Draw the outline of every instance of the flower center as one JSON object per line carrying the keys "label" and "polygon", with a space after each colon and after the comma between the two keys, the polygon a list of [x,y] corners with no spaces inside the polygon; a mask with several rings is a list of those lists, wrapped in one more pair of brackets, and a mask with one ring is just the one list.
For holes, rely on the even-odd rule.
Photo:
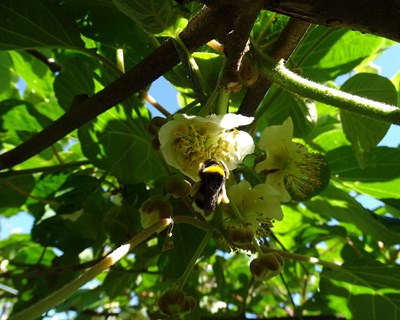
{"label": "flower center", "polygon": [[314,194],[321,189],[323,182],[322,180],[323,170],[326,166],[325,159],[320,154],[304,152],[297,158],[291,158],[285,170],[284,175],[285,186],[291,195],[300,200],[304,200]]}
{"label": "flower center", "polygon": [[197,166],[206,160],[220,160],[225,162],[229,162],[229,149],[228,151],[229,143],[220,135],[224,132],[219,129],[213,128],[208,124],[201,124],[203,125],[198,127],[193,123],[180,126],[174,133],[175,139],[173,145],[177,153],[181,155],[187,167]]}

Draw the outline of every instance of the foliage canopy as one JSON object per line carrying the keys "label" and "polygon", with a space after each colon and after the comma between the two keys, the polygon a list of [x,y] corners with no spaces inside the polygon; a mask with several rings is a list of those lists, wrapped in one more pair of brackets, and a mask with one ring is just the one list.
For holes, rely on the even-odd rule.
{"label": "foliage canopy", "polygon": [[[393,123],[400,123],[397,112],[400,72],[392,80],[381,76],[371,62],[395,43],[387,39],[346,29],[336,29],[303,23],[304,36],[289,17],[261,9],[262,0],[248,6],[221,1],[205,10],[199,2],[184,3],[161,0],[62,0],[1,0],[0,7],[0,210],[2,219],[13,217],[24,211],[35,219],[30,234],[12,234],[0,240],[0,307],[4,316],[15,315],[52,294],[101,261],[109,253],[135,236],[131,250],[105,272],[89,274],[85,281],[94,280],[50,303],[36,315],[48,319],[53,313],[64,313],[68,319],[149,319],[168,318],[160,312],[157,301],[166,290],[179,288],[198,306],[182,317],[188,319],[230,319],[324,316],[352,319],[400,319],[400,270],[398,257],[400,238],[400,148],[377,146]],[[260,240],[266,251],[284,257],[284,266],[280,274],[266,281],[256,281],[248,266],[258,253],[221,245],[214,232],[219,225],[194,216],[188,201],[168,196],[165,187],[171,175],[183,175],[166,164],[149,127],[155,112],[146,101],[151,82],[163,75],[177,91],[178,99],[163,108],[152,102],[165,115],[178,112],[194,115],[241,113],[256,118],[246,130],[258,144],[262,130],[273,125],[280,125],[289,117],[293,120],[295,141],[323,155],[330,173],[329,185],[308,199],[282,204],[283,220],[274,222],[269,234]],[[154,195],[169,200],[175,225],[143,232],[140,213],[141,205]],[[296,86],[296,80],[284,80],[287,69],[328,87],[380,102],[375,110],[372,101],[344,103],[335,93],[326,104],[328,94],[306,87]],[[253,186],[266,180],[253,169],[263,151],[257,148],[231,175],[232,180],[246,178]],[[260,72],[256,82],[248,83],[241,70],[232,70],[231,66],[244,59],[252,58],[250,72]],[[368,209],[358,200],[362,194],[380,201],[375,209]],[[214,38],[224,43],[226,56],[210,42]],[[250,98],[256,87],[263,89],[262,99]],[[295,44],[286,48],[292,34],[300,34]],[[341,75],[350,75],[340,87],[335,80]],[[274,64],[282,58],[287,59],[283,71]],[[231,91],[225,89],[229,83],[241,83]],[[245,53],[249,35],[251,40],[250,54]],[[254,17],[242,25],[241,17]]]}

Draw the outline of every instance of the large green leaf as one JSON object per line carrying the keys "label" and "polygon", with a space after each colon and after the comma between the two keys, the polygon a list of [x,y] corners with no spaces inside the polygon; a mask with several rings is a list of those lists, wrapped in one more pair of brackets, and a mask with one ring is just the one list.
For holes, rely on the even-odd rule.
{"label": "large green leaf", "polygon": [[35,117],[31,115],[30,111],[34,110],[33,106],[30,104],[20,100],[6,100],[0,103],[0,123],[2,127],[2,130],[6,131],[6,133],[3,137],[3,141],[13,145],[17,145],[22,142],[26,140],[34,134],[41,130],[42,126],[39,122]]}
{"label": "large green leaf", "polygon": [[[386,134],[390,126],[390,124],[347,111],[341,109],[340,113],[343,129],[347,138],[352,144],[360,167],[365,167],[368,161],[367,157],[370,152],[382,139]],[[390,80],[379,75],[366,73],[360,73],[352,77],[342,85],[341,90],[360,96],[393,105],[397,105],[397,93],[394,86]]]}
{"label": "large green leaf", "polygon": [[0,93],[6,91],[9,87],[12,82],[13,75],[12,75],[11,71],[12,61],[9,54],[6,52],[0,52]]}
{"label": "large green leaf", "polygon": [[61,70],[54,82],[54,91],[61,107],[66,111],[71,105],[75,96],[83,94],[90,96],[94,94],[94,87],[95,87],[93,78],[95,65],[92,60],[91,60],[85,56],[79,55],[64,62]]}
{"label": "large green leaf", "polygon": [[134,118],[127,116],[123,108],[118,106],[103,114],[94,121],[79,129],[79,137],[82,147],[83,152],[93,163],[101,168],[108,170],[124,183],[134,183],[146,181],[159,178],[163,169],[160,160],[155,151],[151,146],[151,139],[147,131],[146,127],[148,120],[143,118],[142,116]]}
{"label": "large green leaf", "polygon": [[35,181],[32,175],[22,175],[6,178],[0,179],[0,213],[4,216],[9,216],[18,212],[18,210],[8,211],[6,209],[13,208],[18,208],[24,204],[35,185]]}
{"label": "large green leaf", "polygon": [[361,259],[346,263],[340,269],[331,269],[325,268],[321,276],[323,277],[320,284],[320,288],[323,295],[327,296],[337,294],[347,299],[347,304],[355,320],[374,319],[400,319],[400,268],[397,266],[389,266],[373,260],[365,259]]}
{"label": "large green leaf", "polygon": [[285,26],[289,19],[289,17],[265,10],[260,13],[255,22],[253,26],[251,35],[253,43],[257,44],[257,48],[268,54],[273,47],[281,31]]}
{"label": "large green leaf", "polygon": [[80,38],[79,32],[73,20],[67,13],[60,8],[57,2],[44,0],[32,0],[28,1],[20,0],[2,0],[0,3],[0,50],[9,50],[46,47],[62,48],[69,47],[82,47],[83,43]]}
{"label": "large green leaf", "polygon": [[176,225],[173,230],[173,241],[174,245],[172,249],[165,251],[161,256],[159,265],[165,278],[175,280],[182,276],[188,264],[194,255],[197,248],[205,235],[205,232],[189,225]]}
{"label": "large green leaf", "polygon": [[[30,93],[32,92],[43,99],[47,99],[53,95],[53,91],[52,84],[54,77],[47,66],[37,59],[23,51],[10,51],[9,54],[12,60],[13,64],[13,70],[19,77],[23,79],[26,85],[25,91]],[[49,53],[49,58],[51,53],[46,50],[46,53]]]}
{"label": "large green leaf", "polygon": [[317,26],[309,33],[291,59],[294,65],[300,67],[304,76],[308,77],[321,82],[334,79],[338,76],[349,72],[361,62],[379,49],[384,42],[381,38],[368,34],[362,34],[357,31],[351,31],[344,29],[334,29],[321,26]]}
{"label": "large green leaf", "polygon": [[353,151],[350,146],[344,146],[332,150],[326,153],[326,157],[329,163],[332,173],[341,179],[350,181],[371,182],[391,180],[400,176],[400,149],[396,148],[383,147],[377,147],[371,152],[370,161],[366,168],[362,169],[359,167]]}
{"label": "large green leaf", "polygon": [[[316,107],[314,102],[308,99],[305,99],[286,91],[281,90],[279,87],[273,86],[268,94],[267,98],[262,102],[260,109],[266,109],[266,112],[261,117],[262,120],[266,120],[268,125],[281,125],[288,117],[292,118],[294,125],[294,135],[297,137],[304,137],[310,133],[316,121]],[[265,122],[261,122],[258,130],[262,131],[265,126]]]}
{"label": "large green leaf", "polygon": [[364,169],[360,168],[352,148],[348,146],[343,146],[329,151],[326,155],[332,174],[345,181],[346,185],[359,192],[378,198],[399,198],[400,196],[398,191],[400,187],[400,149],[385,147],[378,147],[372,150],[369,156],[369,161]]}
{"label": "large green leaf", "polygon": [[142,28],[142,29],[151,34],[168,35],[176,35],[185,25],[185,19],[182,19],[182,13],[174,3],[172,0],[151,0],[144,2],[140,0],[112,0],[114,4],[119,10],[130,18]]}
{"label": "large green leaf", "polygon": [[322,194],[306,202],[305,203],[308,209],[329,219],[335,219],[339,221],[354,224],[360,231],[366,235],[371,236],[376,240],[382,241],[388,244],[395,244],[400,243],[400,234],[391,231],[387,228],[379,221],[367,210],[362,207],[356,200],[345,192],[330,185]]}

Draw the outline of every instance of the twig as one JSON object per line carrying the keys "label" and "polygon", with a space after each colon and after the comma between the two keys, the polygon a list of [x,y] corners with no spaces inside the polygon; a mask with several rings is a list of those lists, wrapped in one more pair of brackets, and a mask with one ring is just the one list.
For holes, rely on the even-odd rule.
{"label": "twig", "polygon": [[81,166],[88,165],[90,164],[90,162],[86,160],[75,162],[61,164],[59,165],[41,167],[28,169],[18,170],[10,170],[2,172],[0,172],[0,179],[8,178],[9,177],[13,176],[28,175],[38,173],[62,172],[65,171]]}
{"label": "twig", "polygon": [[[300,42],[304,37],[311,25],[309,23],[293,18],[292,17],[282,31],[271,52],[271,57],[276,60],[283,59],[287,61],[297,47]],[[249,87],[243,100],[239,108],[238,113],[248,116],[253,116],[255,111],[259,105],[272,84],[272,81],[263,75],[260,75],[258,80],[253,86]]]}
{"label": "twig", "polygon": [[332,88],[323,85],[304,78],[287,69],[283,60],[276,62],[262,54],[263,65],[261,70],[273,81],[283,88],[294,93],[337,107],[344,110],[356,113],[389,123],[400,124],[400,109],[396,106],[390,105],[361,97],[356,95],[351,94]]}
{"label": "twig", "polygon": [[224,52],[227,58],[222,79],[222,85],[227,88],[233,87],[241,83],[239,75],[239,71],[243,57],[249,48],[249,41],[250,33],[254,23],[262,8],[264,1],[262,0],[258,0],[256,1],[252,1],[245,3],[248,7],[239,14],[233,30],[226,36],[224,43]]}
{"label": "twig", "polygon": [[62,66],[55,62],[55,60],[46,56],[37,50],[30,49],[25,51],[40,61],[47,65],[51,72],[55,73],[61,71],[62,67]]}

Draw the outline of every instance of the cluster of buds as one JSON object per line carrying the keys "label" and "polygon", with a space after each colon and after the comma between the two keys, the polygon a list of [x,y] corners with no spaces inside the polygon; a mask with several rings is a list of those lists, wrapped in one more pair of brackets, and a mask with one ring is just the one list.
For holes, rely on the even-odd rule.
{"label": "cluster of buds", "polygon": [[197,304],[195,298],[191,296],[187,296],[182,290],[178,289],[168,289],[161,295],[158,301],[158,307],[165,315],[172,316],[186,315],[192,312],[195,308]]}
{"label": "cluster of buds", "polygon": [[266,281],[274,277],[280,273],[283,269],[284,265],[284,261],[282,257],[279,253],[272,252],[262,255],[262,256],[251,261],[250,266],[250,270],[256,280],[262,281]]}

